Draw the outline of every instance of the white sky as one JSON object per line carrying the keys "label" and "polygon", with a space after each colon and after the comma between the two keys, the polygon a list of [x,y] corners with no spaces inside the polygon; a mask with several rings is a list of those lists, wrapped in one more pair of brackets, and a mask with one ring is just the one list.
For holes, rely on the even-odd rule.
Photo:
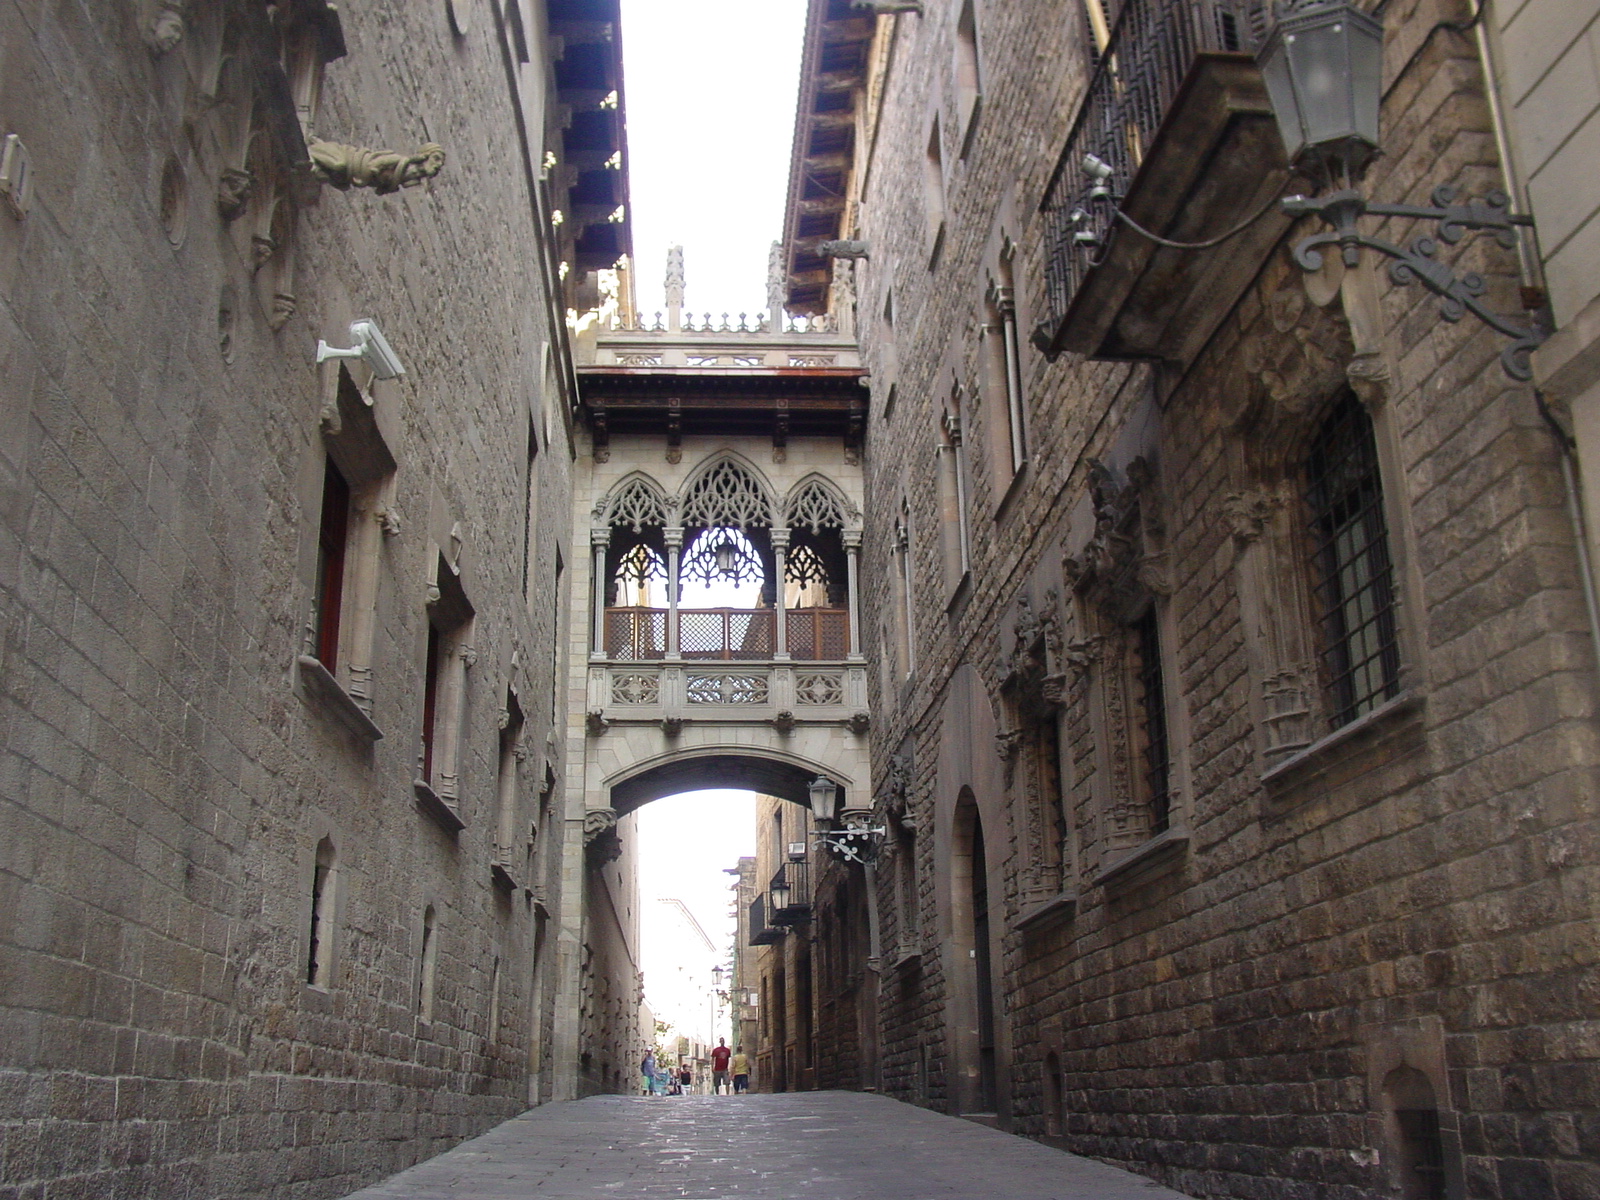
{"label": "white sky", "polygon": [[[686,306],[690,311],[754,315],[765,310],[769,246],[782,232],[806,0],[621,0],[632,219],[639,308],[648,315],[664,309],[663,282],[668,247],[679,243],[685,247]],[[724,953],[732,952],[734,877],[722,872],[756,850],[754,796],[749,792],[709,791],[658,800],[641,810],[638,823],[642,936],[662,936],[652,923],[660,896],[681,899]],[[709,589],[685,587],[685,606],[748,606],[754,597],[720,583]]]}
{"label": "white sky", "polygon": [[648,314],[664,309],[662,287],[668,246],[679,243],[685,247],[686,307],[695,312],[755,314],[765,310],[768,248],[782,231],[806,0],[622,0],[622,29],[636,283],[640,312]]}
{"label": "white sky", "polygon": [[[681,900],[699,922],[720,952],[719,961],[727,963],[735,931],[734,909],[736,876],[726,875],[723,869],[736,867],[740,855],[755,855],[755,795],[744,791],[722,790],[687,793],[652,802],[639,811],[637,830],[642,940],[650,944],[647,959],[660,951],[669,959],[698,958],[694,945],[661,945],[673,927],[662,915],[656,900],[665,896]],[[651,984],[647,970],[645,988],[648,997]]]}

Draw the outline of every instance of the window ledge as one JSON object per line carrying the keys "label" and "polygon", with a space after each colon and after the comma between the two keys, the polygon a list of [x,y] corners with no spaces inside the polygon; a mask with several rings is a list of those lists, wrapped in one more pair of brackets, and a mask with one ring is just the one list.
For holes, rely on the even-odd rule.
{"label": "window ledge", "polygon": [[1026,908],[1011,925],[1013,929],[1019,931],[1029,931],[1047,926],[1058,919],[1071,919],[1076,913],[1078,896],[1075,891],[1065,891]]}
{"label": "window ledge", "polygon": [[1371,733],[1389,732],[1388,728],[1421,711],[1425,695],[1417,689],[1407,689],[1392,699],[1289,756],[1261,773],[1260,782],[1269,788],[1280,788],[1327,767],[1334,750]]}
{"label": "window ledge", "polygon": [[382,739],[384,735],[368,715],[318,659],[309,655],[300,655],[297,660],[300,677],[309,693],[315,697],[320,706],[356,736],[370,744]]}
{"label": "window ledge", "polygon": [[427,782],[419,779],[414,781],[413,788],[419,808],[448,834],[455,835],[465,828],[465,823],[454,806],[445,801]]}
{"label": "window ledge", "polygon": [[1007,516],[1008,512],[1019,493],[1023,491],[1027,478],[1030,473],[1030,460],[1025,458],[1014,471],[1011,479],[996,505],[993,519],[997,522],[1003,521]]}
{"label": "window ledge", "polygon": [[507,864],[497,860],[490,863],[491,878],[494,884],[508,894],[514,894],[517,889],[518,885]]}
{"label": "window ledge", "polygon": [[891,953],[885,966],[888,970],[893,971],[920,962],[922,955],[921,946],[915,943],[898,945]]}
{"label": "window ledge", "polygon": [[1186,828],[1174,826],[1156,835],[1142,844],[1123,853],[1101,868],[1092,881],[1098,886],[1140,878],[1146,873],[1146,869],[1164,866],[1176,861],[1187,849],[1191,835]]}
{"label": "window ledge", "polygon": [[971,573],[970,568],[962,571],[959,577],[948,590],[948,596],[944,607],[947,615],[956,616],[965,605],[971,591]]}

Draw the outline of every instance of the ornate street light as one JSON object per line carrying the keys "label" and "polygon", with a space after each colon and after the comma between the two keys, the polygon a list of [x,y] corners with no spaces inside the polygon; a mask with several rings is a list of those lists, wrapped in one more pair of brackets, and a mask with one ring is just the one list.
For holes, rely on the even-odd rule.
{"label": "ornate street light", "polygon": [[1305,0],[1280,8],[1279,18],[1257,59],[1290,161],[1300,168],[1315,164],[1327,171],[1329,178],[1343,178],[1348,184],[1378,152],[1383,30],[1379,21],[1342,0]]}
{"label": "ornate street light", "polygon": [[834,819],[838,795],[838,785],[825,776],[820,776],[808,785],[811,812],[818,822],[830,822]]}
{"label": "ornate street light", "polygon": [[[1504,318],[1480,302],[1487,283],[1476,273],[1457,274],[1434,258],[1441,242],[1454,245],[1470,231],[1489,231],[1507,249],[1516,247],[1516,226],[1532,226],[1532,217],[1510,213],[1510,198],[1498,191],[1460,204],[1454,187],[1436,187],[1429,206],[1370,203],[1353,184],[1380,149],[1379,114],[1382,92],[1382,23],[1345,0],[1290,0],[1279,7],[1277,25],[1257,57],[1290,161],[1303,170],[1323,173],[1341,188],[1321,197],[1288,196],[1282,210],[1292,216],[1316,215],[1332,228],[1301,240],[1292,250],[1296,263],[1308,273],[1322,269],[1324,247],[1339,246],[1346,268],[1359,265],[1361,248],[1373,249],[1392,259],[1389,278],[1398,286],[1417,281],[1440,297],[1440,317],[1453,323],[1469,312],[1513,341],[1500,355],[1504,372],[1519,383],[1532,380],[1530,354],[1547,336],[1543,329]],[[1360,231],[1356,222],[1364,215],[1410,218],[1434,222],[1434,234],[1417,236],[1406,248]]]}
{"label": "ornate street light", "polygon": [[791,888],[784,873],[780,872],[772,881],[769,890],[774,914],[780,913],[789,908]]}
{"label": "ornate street light", "polygon": [[722,577],[728,577],[734,575],[739,563],[739,549],[729,537],[718,544],[714,552],[717,571]]}

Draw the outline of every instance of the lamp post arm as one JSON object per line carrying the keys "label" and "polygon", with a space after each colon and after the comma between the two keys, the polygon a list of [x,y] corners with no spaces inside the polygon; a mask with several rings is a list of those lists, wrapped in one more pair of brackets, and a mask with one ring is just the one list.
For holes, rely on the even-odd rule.
{"label": "lamp post arm", "polygon": [[[1357,190],[1345,189],[1320,198],[1290,197],[1283,202],[1283,211],[1289,216],[1317,216],[1332,229],[1304,238],[1293,246],[1292,259],[1306,272],[1321,270],[1325,248],[1339,245],[1346,267],[1357,267],[1361,248],[1372,249],[1390,258],[1390,281],[1401,287],[1416,281],[1440,297],[1440,316],[1453,324],[1469,312],[1513,342],[1500,355],[1503,371],[1516,382],[1529,382],[1532,378],[1530,354],[1548,335],[1536,325],[1521,325],[1490,310],[1480,300],[1488,285],[1476,271],[1460,275],[1434,257],[1440,240],[1454,245],[1469,231],[1493,231],[1498,242],[1507,249],[1515,246],[1515,226],[1532,224],[1531,216],[1509,213],[1509,202],[1503,193],[1492,193],[1483,200],[1454,205],[1456,189],[1443,185],[1433,192],[1434,207],[1369,203]],[[1407,248],[1361,231],[1356,223],[1362,215],[1409,218],[1435,221],[1437,238],[1424,235],[1414,238]]]}

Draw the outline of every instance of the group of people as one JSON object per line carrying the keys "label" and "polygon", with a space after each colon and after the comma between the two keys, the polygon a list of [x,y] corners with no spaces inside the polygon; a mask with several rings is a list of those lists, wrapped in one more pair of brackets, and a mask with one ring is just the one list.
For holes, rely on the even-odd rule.
{"label": "group of people", "polygon": [[[647,1048],[641,1063],[643,1094],[651,1096],[690,1094],[693,1083],[693,1068],[684,1060],[676,1069],[658,1063],[654,1048]],[[727,1048],[725,1039],[719,1039],[718,1046],[712,1050],[713,1094],[741,1094],[748,1091],[750,1070],[748,1057],[741,1046],[734,1050]]]}

